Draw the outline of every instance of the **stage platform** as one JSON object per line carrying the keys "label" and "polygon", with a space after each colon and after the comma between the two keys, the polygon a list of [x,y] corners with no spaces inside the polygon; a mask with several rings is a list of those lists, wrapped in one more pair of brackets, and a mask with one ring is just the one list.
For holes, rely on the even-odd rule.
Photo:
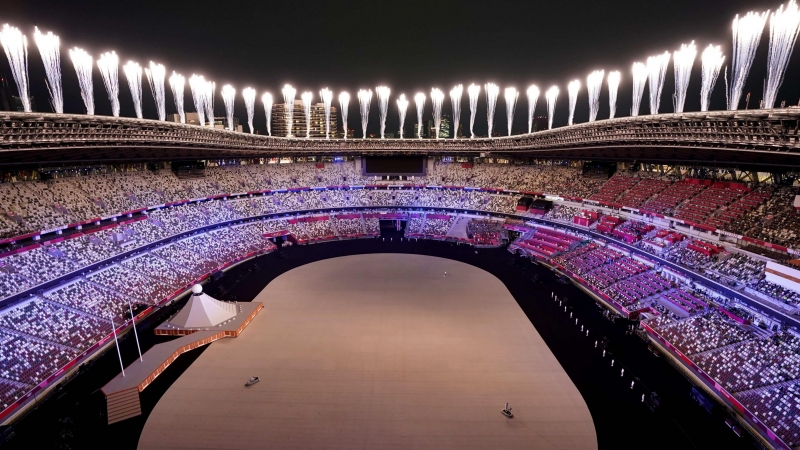
{"label": "stage platform", "polygon": [[138,393],[142,391],[176,359],[185,352],[227,337],[238,337],[243,330],[263,308],[263,302],[251,302],[247,303],[237,303],[238,314],[227,323],[218,326],[201,329],[186,329],[170,326],[165,322],[155,329],[156,335],[172,335],[181,337],[167,342],[155,345],[143,355],[142,360],[137,359],[134,363],[125,368],[125,372],[118,375],[101,389],[107,400],[108,424],[113,423],[140,415],[141,411]]}
{"label": "stage platform", "polygon": [[[336,258],[301,266],[276,278],[255,298],[271,311],[254,323],[237,340],[223,340],[208,348],[166,392],[150,415],[139,440],[139,450],[213,448],[484,449],[597,449],[597,439],[592,418],[582,396],[504,285],[489,273],[466,264],[441,258],[402,254],[373,254]],[[515,417],[509,420],[499,411],[509,401]],[[243,385],[253,375],[262,381],[248,388]]]}

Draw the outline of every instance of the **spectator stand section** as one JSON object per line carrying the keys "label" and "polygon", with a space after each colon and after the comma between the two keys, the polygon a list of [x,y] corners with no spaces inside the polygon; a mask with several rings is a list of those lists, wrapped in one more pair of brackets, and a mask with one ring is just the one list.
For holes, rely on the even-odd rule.
{"label": "spectator stand section", "polygon": [[466,228],[467,237],[472,244],[478,248],[495,248],[501,246],[504,242],[508,240],[508,234],[504,226],[506,221],[487,219],[469,218]]}
{"label": "spectator stand section", "polygon": [[718,311],[710,310],[704,313],[678,320],[664,315],[645,322],[643,326],[654,342],[688,368],[698,381],[718,398],[729,405],[759,434],[766,437],[771,446],[788,450],[800,446],[800,401],[798,379],[800,369],[798,337],[789,333],[779,333],[766,336],[746,324]]}
{"label": "spectator stand section", "polygon": [[56,385],[57,380],[73,374],[78,365],[114,343],[112,330],[119,334],[126,332],[132,324],[130,310],[139,321],[159,307],[186,293],[190,286],[207,278],[211,273],[253,256],[259,251],[274,251],[274,245],[262,237],[262,242],[252,240],[252,234],[247,234],[248,223],[233,227],[222,227],[139,254],[43,292],[0,312],[0,337],[3,343],[0,347],[0,402],[3,406],[0,420],[7,420]]}
{"label": "spectator stand section", "polygon": [[546,259],[568,251],[579,245],[583,238],[550,227],[542,226],[531,226],[530,229],[513,242],[509,249],[513,251],[519,250],[528,255],[540,259]]}

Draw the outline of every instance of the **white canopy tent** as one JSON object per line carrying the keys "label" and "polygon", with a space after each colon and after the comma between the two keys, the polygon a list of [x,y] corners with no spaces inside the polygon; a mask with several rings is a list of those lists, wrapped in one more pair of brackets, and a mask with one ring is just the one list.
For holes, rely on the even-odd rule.
{"label": "white canopy tent", "polygon": [[185,306],[169,323],[174,326],[182,328],[203,328],[215,326],[232,318],[236,315],[236,305],[219,301],[203,293],[201,285],[197,284],[192,287],[193,294]]}

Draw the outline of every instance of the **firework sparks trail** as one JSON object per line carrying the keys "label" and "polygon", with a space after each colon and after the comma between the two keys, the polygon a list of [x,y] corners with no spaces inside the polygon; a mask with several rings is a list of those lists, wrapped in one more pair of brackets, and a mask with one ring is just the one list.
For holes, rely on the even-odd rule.
{"label": "firework sparks trail", "polygon": [[142,78],[141,80],[142,73],[142,69],[139,64],[132,61],[129,61],[123,68],[123,73],[124,71],[130,89],[136,117],[140,119],[142,118]]}
{"label": "firework sparks trail", "polygon": [[362,127],[362,139],[365,139],[367,136],[367,127],[368,123],[370,106],[372,97],[373,94],[371,90],[359,90],[358,94],[357,94],[359,102],[360,111]]}
{"label": "firework sparks trail", "polygon": [[590,112],[589,117],[589,122],[595,121],[599,110],[600,98],[600,94],[605,73],[604,70],[597,70],[590,73],[587,77],[587,89]]}
{"label": "firework sparks trail", "polygon": [[650,114],[657,114],[659,109],[660,99],[669,62],[671,54],[666,52],[660,55],[649,57],[647,61],[648,80],[650,103]]}
{"label": "firework sparks trail", "polygon": [[516,104],[519,94],[519,92],[513,87],[509,87],[504,90],[504,96],[506,104],[507,122],[507,126],[508,136],[511,136],[514,115]]}
{"label": "firework sparks trail", "polygon": [[176,109],[180,119],[180,123],[185,123],[184,101],[185,79],[183,76],[173,71],[173,74],[169,77],[169,82],[173,96]]}
{"label": "firework sparks trail", "polygon": [[120,113],[118,74],[118,57],[114,51],[102,54],[97,61],[97,64],[103,80],[111,106],[113,116],[118,117]]}
{"label": "firework sparks trail", "polygon": [[166,71],[164,66],[150,61],[149,68],[144,69],[157,109],[157,112],[159,120],[164,121],[166,117],[165,104],[165,81]]}
{"label": "firework sparks trail", "polygon": [[531,85],[527,90],[528,108],[528,134],[532,133],[533,120],[536,106],[540,92],[539,88],[535,85]]}
{"label": "firework sparks trail", "polygon": [[29,89],[27,50],[27,39],[18,28],[5,24],[0,34],[0,42],[4,49],[16,84],[19,97],[22,104],[24,112],[31,112],[31,107]]}
{"label": "firework sparks trail", "polygon": [[60,41],[59,36],[55,35],[51,32],[43,35],[36,26],[34,35],[34,39],[36,43],[44,65],[47,79],[47,87],[50,95],[50,99],[54,112],[59,113],[63,113],[63,99],[61,73],[60,58]]}
{"label": "firework sparks trail", "polygon": [[552,86],[545,94],[546,101],[548,113],[548,129],[552,129],[553,118],[554,116],[557,99],[559,94],[559,90],[557,86]]}
{"label": "firework sparks trail", "polygon": [[311,113],[313,93],[309,92],[305,92],[301,94],[301,99],[303,107],[306,125],[306,138],[310,138],[311,130]]}
{"label": "firework sparks trail", "polygon": [[264,93],[262,96],[262,104],[263,102],[266,117],[266,121],[268,136],[272,136],[271,133],[271,121],[273,102],[273,97],[271,93]]}
{"label": "firework sparks trail", "polygon": [[248,87],[242,90],[242,94],[246,109],[248,123],[250,134],[254,134],[254,123],[253,125],[255,109],[256,93],[255,89]]}
{"label": "firework sparks trail", "polygon": [[323,109],[325,120],[325,129],[326,139],[330,139],[330,125],[331,107],[333,95],[333,92],[327,88],[323,88],[320,92],[320,97],[323,103]]}
{"label": "firework sparks trail", "polygon": [[453,112],[453,138],[456,139],[458,135],[458,130],[460,125],[461,105],[461,101],[463,93],[463,85],[459,84],[453,88],[450,92],[450,96]]}
{"label": "firework sparks trail", "polygon": [[93,84],[92,78],[93,62],[92,57],[82,49],[76,47],[69,50],[69,54],[76,72],[81,92],[81,96],[87,111],[87,115],[94,115]]}
{"label": "firework sparks trail", "polygon": [[388,106],[390,95],[390,88],[385,86],[378,86],[375,91],[378,98],[379,104],[380,132],[380,138],[383,139],[385,138],[385,126],[386,118],[388,111]]}
{"label": "firework sparks trail", "polygon": [[287,137],[292,137],[292,130],[294,119],[293,120],[294,112],[294,102],[296,93],[296,89],[287,83],[282,90],[285,106],[285,117],[287,129]]}
{"label": "firework sparks trail", "polygon": [[632,99],[631,116],[638,116],[644,91],[648,77],[648,73],[647,66],[644,64],[639,62],[635,62],[632,67]]}
{"label": "firework sparks trail", "polygon": [[769,11],[759,14],[752,11],[740,18],[738,14],[733,20],[732,29],[732,55],[731,78],[728,95],[728,110],[737,110],[745,83],[751,67],[766,21]]}
{"label": "firework sparks trail", "polygon": [[479,98],[480,90],[480,85],[471,84],[467,89],[469,98],[470,110],[470,137],[475,139],[475,135],[473,129],[476,115],[477,111],[477,103]]}
{"label": "firework sparks trail", "polygon": [[485,85],[486,96],[487,98],[487,113],[488,135],[490,137],[492,136],[493,128],[494,117],[496,106],[497,99],[499,92],[499,87],[495,84],[489,83]]}
{"label": "firework sparks trail", "polygon": [[575,107],[577,102],[577,96],[579,92],[581,84],[579,80],[574,80],[568,84],[569,115],[568,116],[568,125],[572,125],[573,123]]}
{"label": "firework sparks trail", "polygon": [[424,108],[426,97],[424,93],[417,93],[415,96],[415,101],[417,112],[417,121],[418,131],[417,133],[420,140],[423,136],[422,131],[422,124],[423,118]]}
{"label": "firework sparks trail", "polygon": [[725,58],[722,54],[720,46],[709,45],[704,51],[701,58],[702,62],[701,81],[701,111],[709,111],[710,97],[713,90]]}
{"label": "firework sparks trail", "polygon": [[444,98],[444,93],[437,88],[433,88],[431,92],[431,101],[433,112],[434,127],[436,136],[436,140],[440,138],[441,111]]}
{"label": "firework sparks trail", "polygon": [[773,108],[775,103],[778,91],[783,81],[788,62],[793,50],[800,28],[800,10],[794,0],[790,0],[786,8],[782,4],[770,17],[770,36],[767,69],[767,75],[764,87],[764,93],[763,108]]}
{"label": "firework sparks trail", "polygon": [[233,117],[234,111],[235,96],[236,90],[230,85],[225,84],[221,90],[221,94],[225,108],[227,125],[226,130],[234,131]]}
{"label": "firework sparks trail", "polygon": [[621,77],[621,73],[618,71],[614,71],[609,73],[607,78],[607,82],[609,93],[609,100],[610,114],[609,118],[612,119],[615,117],[618,88],[620,83]]}
{"label": "firework sparks trail", "polygon": [[[205,126],[205,117],[204,94],[206,83],[204,77],[193,74],[189,79],[189,83],[195,108],[198,115],[198,120],[201,127]],[[213,118],[211,118],[211,119],[213,123]]]}
{"label": "firework sparks trail", "polygon": [[203,104],[205,107],[205,112],[208,124],[213,129],[215,125],[215,115],[214,106],[215,88],[216,84],[212,81],[207,81],[204,88],[203,93]]}
{"label": "firework sparks trail", "polygon": [[350,96],[348,92],[341,92],[338,98],[340,105],[340,111],[342,118],[343,134],[345,141],[347,138],[347,131],[348,123],[347,125],[349,103],[350,101]]}
{"label": "firework sparks trail", "polygon": [[691,75],[692,69],[697,53],[696,46],[693,41],[689,44],[682,44],[681,48],[673,53],[673,60],[675,80],[674,112],[681,114],[684,110],[686,95]]}
{"label": "firework sparks trail", "polygon": [[397,101],[398,110],[399,116],[399,138],[402,139],[404,138],[404,124],[408,107],[409,101],[406,99],[405,94],[401,94]]}

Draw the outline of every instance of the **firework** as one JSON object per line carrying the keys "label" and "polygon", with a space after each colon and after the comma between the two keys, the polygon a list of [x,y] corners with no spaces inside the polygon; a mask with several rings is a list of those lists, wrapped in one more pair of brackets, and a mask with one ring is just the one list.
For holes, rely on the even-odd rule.
{"label": "firework", "polygon": [[214,106],[215,88],[216,84],[212,81],[206,81],[203,91],[203,104],[205,108],[205,112],[209,127],[214,128],[215,124],[215,115]]}
{"label": "firework", "polygon": [[487,98],[487,114],[488,132],[488,136],[491,137],[492,136],[494,117],[497,99],[499,92],[499,87],[493,83],[489,83],[485,85],[486,96]]}
{"label": "firework", "polygon": [[422,122],[423,118],[424,108],[426,97],[424,93],[417,93],[415,96],[415,101],[417,112],[417,117],[418,131],[417,133],[420,140],[423,136],[422,131]]}
{"label": "firework", "polygon": [[348,109],[349,105],[350,97],[349,93],[345,92],[341,92],[339,96],[340,110],[342,118],[342,122],[344,135],[344,139],[347,140],[347,127]]}
{"label": "firework", "polygon": [[[198,115],[198,120],[201,127],[205,126],[205,111],[204,100],[205,96],[204,93],[206,86],[206,82],[203,76],[193,75],[189,78],[189,83],[195,108]],[[211,120],[213,124],[213,116]]]}
{"label": "firework", "polygon": [[737,110],[745,83],[751,67],[766,21],[769,10],[759,14],[752,11],[740,18],[738,14],[734,19],[732,26],[732,38],[733,44],[732,51],[731,82],[728,94],[728,110]]}
{"label": "firework", "polygon": [[800,27],[800,10],[794,0],[790,0],[786,8],[782,4],[779,9],[770,15],[770,36],[767,69],[768,67],[764,88],[763,108],[773,108],[775,103],[778,91],[783,81],[788,61],[792,53]]}
{"label": "firework", "polygon": [[36,26],[34,35],[34,39],[39,50],[45,69],[47,80],[47,85],[53,110],[57,113],[63,113],[63,101],[60,60],[60,41],[59,37],[51,32],[43,35]]}
{"label": "firework", "polygon": [[557,99],[559,94],[559,90],[557,86],[552,86],[545,94],[546,101],[548,112],[548,129],[552,129],[553,118],[554,116]]}
{"label": "firework", "polygon": [[388,112],[388,105],[390,94],[390,88],[383,86],[378,86],[375,91],[378,98],[379,104],[380,128],[380,135],[381,139],[385,139],[385,126],[386,116]]}
{"label": "firework", "polygon": [[69,54],[75,68],[81,91],[81,96],[87,111],[87,115],[94,115],[93,84],[92,78],[93,62],[92,57],[82,49],[76,47],[69,50]]}
{"label": "firework", "polygon": [[114,117],[118,117],[120,112],[119,97],[118,72],[118,58],[115,52],[111,51],[100,55],[97,64],[103,80],[111,106],[112,114]]}
{"label": "firework", "polygon": [[330,135],[330,124],[331,108],[333,92],[326,88],[325,88],[320,91],[320,97],[323,103],[323,108],[325,120],[325,127],[326,139],[329,139]]}
{"label": "firework", "polygon": [[458,131],[460,123],[460,114],[461,100],[463,92],[463,86],[460,84],[453,88],[450,92],[450,96],[453,112],[453,138],[456,139],[458,135]]}
{"label": "firework", "polygon": [[406,117],[407,109],[409,103],[405,96],[405,94],[401,94],[397,101],[398,110],[399,116],[399,135],[400,139],[404,139],[404,122]]}
{"label": "firework", "polygon": [[527,90],[528,106],[528,134],[532,133],[533,120],[537,101],[540,94],[539,88],[535,85],[531,85]]}
{"label": "firework", "polygon": [[513,120],[515,108],[519,93],[514,87],[504,89],[504,96],[506,104],[507,122],[507,126],[508,136],[511,136],[512,130]]}
{"label": "firework", "polygon": [[697,50],[693,40],[690,44],[682,44],[681,48],[673,53],[673,60],[675,80],[674,112],[678,113],[682,113],[684,109],[685,100],[692,69],[697,54]]}
{"label": "firework", "polygon": [[150,61],[149,68],[145,68],[145,73],[157,108],[157,112],[159,120],[164,121],[166,117],[165,106],[165,80],[166,72],[164,66]]}
{"label": "firework", "polygon": [[657,114],[659,109],[661,95],[666,74],[671,54],[666,52],[660,55],[649,57],[647,61],[648,81],[650,101],[650,114]]}
{"label": "firework", "polygon": [[709,111],[710,96],[712,92],[724,61],[724,57],[719,46],[709,45],[703,53],[701,58],[702,62],[701,95],[701,111]]}
{"label": "firework", "polygon": [[437,88],[433,88],[431,92],[431,101],[433,112],[434,127],[436,139],[440,139],[440,133],[441,113],[444,96],[443,92]]}
{"label": "firework", "polygon": [[569,106],[568,125],[572,125],[573,121],[575,108],[577,101],[577,96],[579,92],[581,84],[579,80],[572,80],[568,85],[568,96]]}
{"label": "firework", "polygon": [[262,96],[262,104],[263,102],[266,117],[266,121],[268,136],[271,136],[271,118],[273,103],[273,97],[271,93],[264,93]]}
{"label": "firework", "polygon": [[607,78],[607,82],[609,93],[609,100],[610,114],[609,118],[612,119],[614,118],[616,110],[616,105],[618,89],[620,83],[621,77],[621,73],[618,71],[614,71],[609,73]]}
{"label": "firework", "polygon": [[24,112],[31,112],[31,108],[29,92],[28,66],[27,55],[27,38],[15,27],[11,27],[6,23],[0,33],[0,43],[4,48],[17,88],[19,97],[22,104]]}
{"label": "firework", "polygon": [[369,114],[370,107],[372,96],[372,90],[359,90],[357,95],[359,102],[360,111],[362,127],[362,139],[365,139],[367,135],[367,129]]}
{"label": "firework", "polygon": [[136,117],[140,119],[142,118],[142,109],[141,105],[142,97],[142,82],[141,78],[142,74],[142,69],[139,64],[131,61],[130,61],[123,67],[123,71],[126,75],[134,106]]}
{"label": "firework", "polygon": [[224,85],[221,90],[221,94],[225,108],[226,113],[227,125],[226,130],[234,131],[233,117],[234,111],[235,96],[236,90],[230,85]]}
{"label": "firework", "polygon": [[638,117],[644,90],[648,77],[648,70],[644,63],[634,62],[632,69],[632,99],[631,116]]}
{"label": "firework", "polygon": [[477,110],[477,103],[479,98],[480,90],[480,85],[471,84],[467,89],[469,98],[470,110],[470,132],[471,138],[474,138],[475,136],[473,129]]}
{"label": "firework", "polygon": [[248,125],[249,126],[250,134],[254,134],[254,127],[253,123],[255,110],[256,90],[248,86],[248,88],[243,89],[242,94],[246,109]]}
{"label": "firework", "polygon": [[306,138],[310,138],[311,128],[311,118],[312,96],[312,92],[305,92],[301,94],[301,99],[303,107],[306,124]]}
{"label": "firework", "polygon": [[174,99],[175,106],[181,123],[185,123],[184,100],[185,78],[181,75],[173,71],[173,74],[169,77],[169,82]]}
{"label": "firework", "polygon": [[294,101],[296,93],[296,89],[287,83],[282,90],[285,106],[285,117],[287,128],[287,137],[292,137],[292,133],[294,109]]}
{"label": "firework", "polygon": [[0,41],[5,51],[17,88],[19,97],[22,104],[24,112],[31,112],[31,108],[29,92],[28,67],[27,54],[27,39],[18,28],[5,24],[0,34]]}
{"label": "firework", "polygon": [[602,86],[602,84],[605,74],[604,70],[595,70],[587,78],[587,89],[590,111],[589,123],[595,121],[598,113],[600,100],[600,93]]}

